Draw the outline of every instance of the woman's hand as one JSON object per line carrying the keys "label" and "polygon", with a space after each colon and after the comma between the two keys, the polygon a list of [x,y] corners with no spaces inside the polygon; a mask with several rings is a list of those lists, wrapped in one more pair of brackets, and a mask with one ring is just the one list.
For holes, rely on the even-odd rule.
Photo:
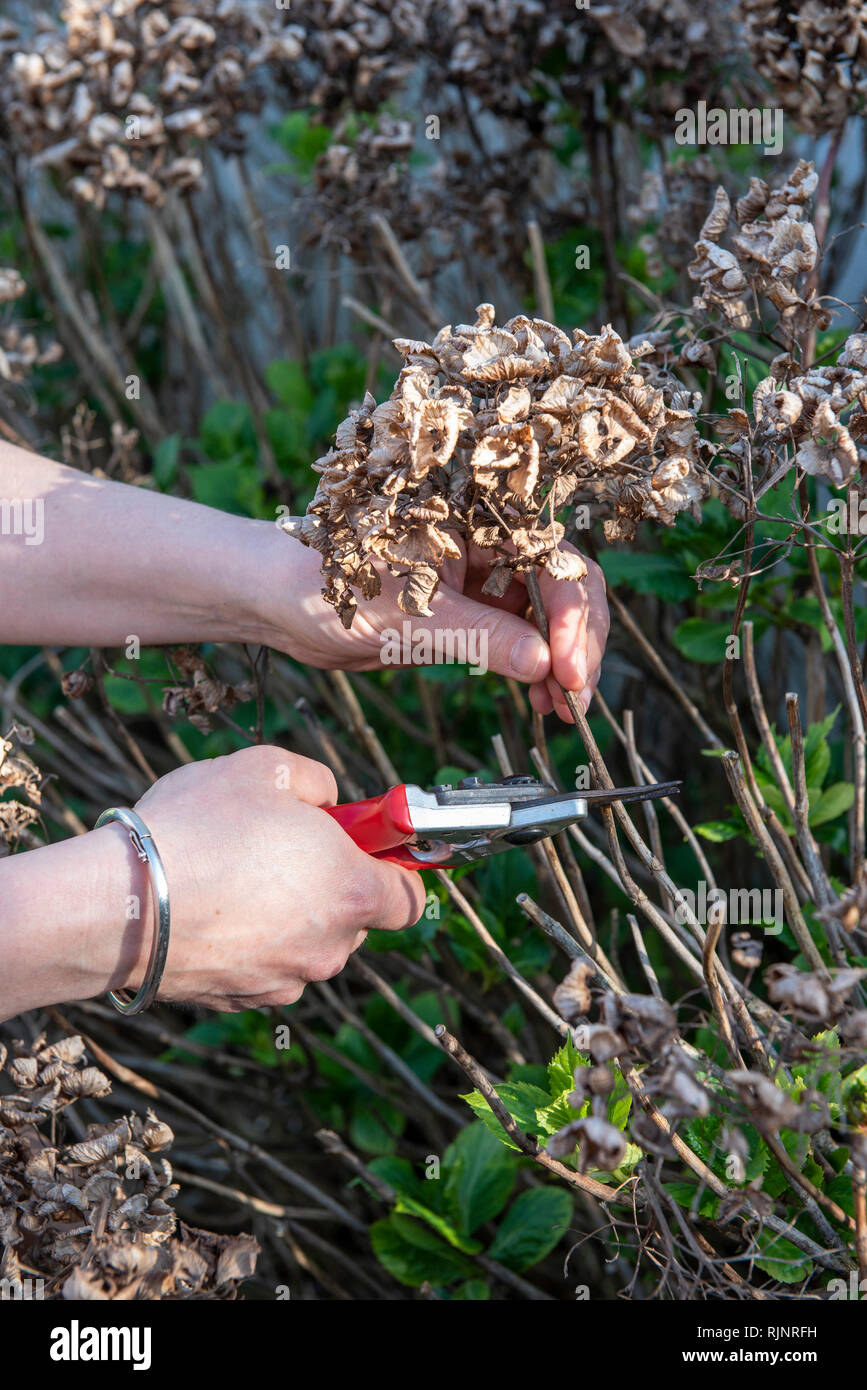
{"label": "woman's hand", "polygon": [[[406,617],[396,604],[402,581],[383,572],[383,591],[376,600],[360,603],[352,629],[347,632],[321,596],[320,556],[283,533],[274,523],[229,515],[189,501],[79,473],[0,441],[0,496],[29,498],[41,522],[41,537],[11,535],[0,548],[0,643],[116,647],[137,638],[141,646],[218,641],[262,642],[310,664],[327,668],[372,669],[383,660],[382,634],[388,629],[402,633]],[[500,600],[480,592],[489,571],[484,553],[473,549],[460,560],[449,562],[432,605],[433,617],[410,619],[413,635],[428,630],[486,634],[488,668],[529,683],[532,706],[546,714],[553,706],[567,722],[570,717],[557,685],[580,693],[585,710],[597,683],[609,622],[603,575],[591,560],[582,582],[554,580],[542,571],[540,583],[550,627],[550,649],[525,617],[528,595],[517,579]]]}
{"label": "woman's hand", "polygon": [[[179,768],[158,781],[135,806],[151,831],[167,872],[172,912],[171,942],[160,998],[186,1000],[223,1010],[295,1002],[309,981],[326,980],[339,973],[373,926],[394,931],[415,923],[424,909],[425,894],[418,874],[368,856],[321,807],[337,804],[337,789],[331,770],[320,764],[270,745]],[[138,987],[150,947],[149,925],[126,983]]]}
{"label": "woman's hand", "polygon": [[587,558],[587,575],[579,582],[556,580],[541,570],[540,587],[550,627],[550,648],[533,623],[524,617],[529,601],[525,585],[517,578],[500,600],[481,593],[490,570],[484,553],[474,547],[459,561],[449,561],[444,569],[442,582],[430,605],[434,616],[407,618],[396,601],[404,582],[382,569],[382,593],[374,600],[359,602],[352,628],[346,631],[334,610],[321,598],[320,554],[277,532],[287,552],[282,557],[270,541],[269,580],[259,599],[265,626],[260,639],[313,666],[357,670],[376,669],[383,661],[383,634],[390,630],[401,634],[407,621],[414,636],[425,631],[479,632],[486,635],[488,669],[530,684],[530,703],[543,715],[554,709],[567,722],[572,722],[560,688],[579,692],[585,712],[598,682],[610,622],[602,570]]}
{"label": "woman's hand", "polygon": [[[396,931],[418,920],[426,899],[419,874],[367,856],[321,807],[336,803],[336,786],[330,770],[310,760],[267,745],[179,768],[156,782],[135,807],[149,828],[166,870],[171,906],[171,937],[159,998],[230,1010],[296,1002],[307,983],[336,976],[373,926]],[[148,872],[134,854],[124,827],[113,822],[82,836],[0,861],[0,897],[4,905],[0,944],[5,965],[0,986],[0,1019],[34,1007],[141,985],[150,952],[153,916]]]}

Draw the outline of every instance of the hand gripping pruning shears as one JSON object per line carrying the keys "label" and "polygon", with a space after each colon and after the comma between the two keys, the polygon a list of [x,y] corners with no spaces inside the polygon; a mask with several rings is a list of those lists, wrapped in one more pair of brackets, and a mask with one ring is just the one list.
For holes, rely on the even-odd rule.
{"label": "hand gripping pruning shears", "polygon": [[415,870],[471,863],[517,846],[531,844],[549,837],[586,817],[593,806],[646,800],[678,793],[681,783],[676,781],[640,786],[562,793],[530,776],[511,776],[492,783],[471,775],[454,784],[441,784],[428,791],[415,785],[400,784],[373,798],[326,808],[359,847],[375,857]]}

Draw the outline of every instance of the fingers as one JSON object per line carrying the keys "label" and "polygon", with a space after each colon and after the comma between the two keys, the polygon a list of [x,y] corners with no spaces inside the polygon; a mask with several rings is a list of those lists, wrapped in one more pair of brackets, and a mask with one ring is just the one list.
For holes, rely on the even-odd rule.
{"label": "fingers", "polygon": [[[449,588],[442,588],[432,602],[434,617],[414,619],[414,632],[428,627],[433,631],[452,630],[456,635],[465,634],[469,655],[478,668],[529,683],[542,681],[551,669],[551,655],[548,647],[534,626],[516,614],[479,602]],[[470,638],[476,648],[469,653]]]}
{"label": "fingers", "polygon": [[581,581],[557,580],[543,570],[539,575],[540,589],[549,623],[552,661],[552,674],[557,682],[567,690],[580,691],[590,684],[598,672],[604,651],[609,624],[604,578],[601,569],[592,560],[587,560],[587,573]]}
{"label": "fingers", "polygon": [[338,791],[334,775],[328,767],[314,760],[273,745],[259,745],[227,756],[226,762],[243,768],[264,783],[271,782],[275,788],[292,792],[298,799],[314,806],[333,806],[337,803]]}
{"label": "fingers", "polygon": [[424,912],[426,897],[420,873],[365,855],[364,873],[360,880],[361,901],[356,905],[355,929],[361,931],[371,928],[393,931],[401,930],[414,924]]}
{"label": "fingers", "polygon": [[302,800],[311,805],[320,807],[337,805],[338,789],[333,772],[325,765],[299,754],[288,753],[280,749],[273,749],[280,757],[280,763],[289,763],[289,777],[290,789]]}
{"label": "fingers", "polygon": [[582,580],[573,582],[557,580],[543,571],[540,575],[540,589],[548,618],[553,669],[544,680],[531,687],[530,701],[533,708],[544,715],[555,711],[564,722],[572,723],[572,717],[563,694],[563,689],[576,693],[582,710],[586,713],[598,684],[610,622],[603,572],[595,562],[587,560],[587,574]]}

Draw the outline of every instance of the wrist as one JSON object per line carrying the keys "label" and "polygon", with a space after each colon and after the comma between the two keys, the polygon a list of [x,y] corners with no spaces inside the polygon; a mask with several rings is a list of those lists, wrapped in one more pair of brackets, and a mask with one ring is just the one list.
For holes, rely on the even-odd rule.
{"label": "wrist", "polygon": [[0,987],[0,1018],[49,1004],[94,997],[123,986],[138,987],[148,956],[152,924],[149,880],[122,827],[111,825],[75,838],[19,854],[0,862],[0,897],[3,903],[0,950],[4,965]]}
{"label": "wrist", "polygon": [[329,613],[322,601],[321,555],[288,535],[272,522],[247,519],[244,523],[246,530],[241,550],[244,556],[239,583],[234,595],[234,623],[245,636],[231,639],[253,642],[305,659],[311,630],[315,632]]}

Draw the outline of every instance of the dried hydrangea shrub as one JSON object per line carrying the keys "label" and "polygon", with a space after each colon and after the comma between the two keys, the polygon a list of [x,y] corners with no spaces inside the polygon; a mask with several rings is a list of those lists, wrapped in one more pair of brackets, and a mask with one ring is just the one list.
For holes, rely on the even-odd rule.
{"label": "dried hydrangea shrub", "polygon": [[313,65],[315,75],[307,91],[309,104],[318,108],[333,109],[347,103],[355,110],[374,111],[408,81],[424,48],[426,32],[426,19],[432,0],[323,0],[306,0],[304,7],[304,52]]}
{"label": "dried hydrangea shrub", "polygon": [[[724,188],[719,187],[695,248],[696,258],[687,269],[691,278],[701,284],[701,292],[693,301],[697,310],[718,310],[734,329],[754,326],[755,296],[769,301],[777,313],[780,333],[787,350],[792,353],[807,331],[827,328],[831,317],[807,283],[818,259],[817,237],[807,207],[819,180],[811,162],[801,160],[783,185],[772,190],[764,180],[752,176],[748,192],[733,207]],[[729,237],[729,246],[722,245],[723,237]]]}
{"label": "dried hydrangea shrub", "polygon": [[700,154],[687,160],[677,156],[666,162],[661,169],[643,169],[634,196],[626,206],[626,218],[636,231],[651,222],[654,226],[640,235],[637,243],[646,256],[645,264],[648,276],[658,280],[668,265],[681,275],[688,260],[693,256],[714,190],[719,181],[720,171],[709,156]]}
{"label": "dried hydrangea shrub", "polygon": [[510,143],[509,153],[480,155],[477,149],[456,147],[421,172],[409,163],[417,140],[412,121],[380,113],[350,138],[345,119],[337,120],[331,142],[317,159],[310,188],[301,194],[301,223],[307,228],[302,245],[339,246],[345,253],[366,256],[377,250],[377,237],[371,237],[371,216],[385,217],[402,245],[421,243],[419,275],[425,279],[454,262],[457,246],[466,245],[468,253],[495,260],[510,275],[524,263],[527,234],[522,222],[513,215],[516,204],[530,200],[537,206],[539,223],[546,239],[554,240],[590,214],[591,202],[587,180],[570,180],[567,192],[557,185],[552,153],[544,151],[535,137],[526,134]]}
{"label": "dried hydrangea shrub", "polygon": [[[838,349],[836,357],[804,372],[790,354],[781,354],[772,365],[772,374],[759,381],[752,392],[751,412],[736,407],[715,422],[715,433],[722,442],[718,448],[723,461],[713,472],[720,499],[739,520],[747,515],[748,501],[743,490],[743,469],[748,465],[760,480],[780,475],[788,459],[803,474],[824,479],[834,488],[847,487],[867,464],[867,334],[851,334]],[[698,578],[737,580],[738,566],[730,574],[726,566],[714,563],[699,566]]]}
{"label": "dried hydrangea shrub", "polygon": [[181,647],[170,650],[170,660],[187,683],[163,687],[162,709],[173,719],[183,714],[201,733],[210,733],[213,724],[212,716],[253,698],[257,689],[253,681],[242,681],[235,684],[227,684],[212,674],[203,658],[196,650],[188,647]]}
{"label": "dried hydrangea shrub", "polygon": [[318,158],[314,167],[311,194],[307,200],[305,245],[338,246],[347,254],[358,254],[368,244],[371,214],[383,215],[397,228],[402,242],[414,241],[428,228],[430,213],[418,182],[410,173],[409,160],[415,141],[412,123],[380,113],[372,125],[364,125],[353,140],[346,139],[343,121],[336,126],[333,140]]}
{"label": "dried hydrangea shrub", "polygon": [[[571,0],[378,0],[308,0],[304,8],[305,53],[319,72],[308,96],[312,105],[333,109],[345,103],[359,110],[373,110],[418,76],[441,105],[452,100],[447,88],[473,95],[484,112],[525,122],[538,132],[544,127],[546,94],[559,82],[564,92],[586,100],[588,80],[631,84],[640,68],[654,92],[653,112],[645,119],[665,118],[685,104],[720,91],[721,57],[735,50],[734,24],[728,0],[711,0],[698,13],[689,0],[618,0],[577,12]],[[566,71],[552,79],[551,60],[562,53]]]}
{"label": "dried hydrangea shrub", "polygon": [[66,0],[58,26],[44,18],[30,46],[6,45],[0,60],[0,109],[14,148],[34,162],[60,170],[77,200],[102,208],[111,189],[156,205],[163,201],[167,188],[190,188],[199,185],[204,169],[194,142],[206,139],[231,152],[243,147],[238,116],[261,108],[262,95],[252,76],[263,63],[286,64],[301,55],[303,30],[283,24],[271,11],[236,0],[171,0],[160,5],[147,0]]}
{"label": "dried hydrangea shrub", "polygon": [[[57,361],[62,354],[61,346],[53,342],[41,347],[35,334],[11,317],[0,316],[0,383],[6,382],[13,386],[24,382],[34,368]],[[0,310],[19,299],[26,293],[27,285],[20,273],[13,268],[0,268]]]}
{"label": "dried hydrangea shrub", "polygon": [[492,304],[482,304],[475,324],[443,327],[431,343],[395,340],[407,362],[389,399],[378,406],[370,394],[338,429],[334,448],[314,465],[322,477],[306,516],[282,523],[288,533],[321,552],[325,597],[350,627],[357,607],[354,590],[369,599],[381,591],[377,561],[406,580],[398,602],[407,615],[428,615],[444,561],[460,557],[459,538],[489,553],[491,569],[484,591],[503,595],[515,571],[541,565],[555,578],[580,579],[586,571],[581,558],[560,548],[566,527],[555,517],[567,504],[583,501],[602,519],[607,539],[631,539],[643,518],[671,524],[679,510],[698,509],[705,489],[700,441],[686,394],[666,383],[656,364],[642,361],[653,349],[644,342],[632,352],[609,325],[593,336],[576,329],[572,338],[550,323],[520,315],[498,328]]}
{"label": "dried hydrangea shrub", "polygon": [[[705,99],[709,105],[724,104],[755,105],[748,75],[740,71],[737,61],[738,35],[731,0],[710,0],[698,8],[689,0],[615,0],[601,5],[594,2],[585,11],[572,11],[571,24],[563,17],[570,61],[563,88],[577,102],[586,98],[588,84],[603,81],[624,91],[633,91],[641,77],[647,91],[635,116],[644,128],[669,136],[675,112]],[[554,9],[571,8],[564,3]]]}
{"label": "dried hydrangea shrub", "polygon": [[[44,780],[39,768],[23,749],[34,742],[33,732],[28,726],[13,724],[4,737],[0,735],[0,858],[16,850],[19,842],[31,847],[39,843],[30,829],[39,820]],[[11,791],[15,796],[7,796]]]}
{"label": "dried hydrangea shrub", "polygon": [[[801,160],[781,186],[771,190],[763,180],[751,177],[749,191],[732,206],[726,190],[718,188],[688,271],[702,288],[692,303],[701,316],[721,315],[728,328],[768,329],[760,322],[761,300],[775,312],[770,329],[774,341],[785,349],[771,360],[769,374],[757,383],[744,409],[737,405],[715,421],[716,448],[723,461],[713,474],[720,499],[741,520],[748,513],[742,483],[746,465],[763,481],[786,464],[785,450],[791,448],[794,466],[807,475],[823,478],[835,488],[848,486],[867,461],[867,334],[853,333],[818,365],[804,368],[804,344],[830,324],[833,317],[814,290],[814,273],[818,257],[817,236],[807,211],[818,180],[811,163]],[[715,563],[699,566],[699,577],[736,579],[738,575]],[[690,358],[686,348],[678,361]],[[697,350],[706,345],[697,338]]]}
{"label": "dried hydrangea shrub", "polygon": [[569,23],[575,21],[575,9],[562,0],[542,4],[542,0],[447,0],[431,7],[428,36],[431,53],[436,57],[432,76],[439,82],[443,73],[451,82],[475,95],[485,111],[508,116],[526,116],[531,122],[539,122],[539,100],[529,94],[540,66],[552,50],[569,44]]}
{"label": "dried hydrangea shrub", "polygon": [[179,1190],[165,1153],[174,1140],[172,1130],[149,1109],[145,1117],[132,1113],[107,1124],[88,1124],[84,1140],[64,1144],[62,1112],[81,1098],[104,1098],[112,1089],[107,1075],[88,1063],[84,1038],[72,1035],[49,1045],[43,1034],[32,1043],[13,1041],[11,1057],[0,1042],[0,1068],[14,1089],[0,1098],[0,1278],[23,1280],[23,1269],[46,1280],[46,1298],[87,1299],[177,1299],[234,1297],[238,1282],[254,1273],[259,1245],[250,1235],[224,1236],[184,1226],[171,1205]]}
{"label": "dried hydrangea shrub", "polygon": [[867,12],[860,0],[792,0],[784,5],[775,0],[741,0],[740,7],[744,22],[744,37],[755,69],[773,85],[775,98],[785,109],[790,119],[801,129],[815,135],[840,129],[849,114],[863,109],[867,90]]}
{"label": "dried hydrangea shrub", "polygon": [[[553,1156],[567,1159],[579,1148],[578,1170],[612,1171],[625,1157],[625,1135],[608,1120],[608,1099],[617,1084],[616,1070],[634,1069],[640,1074],[642,1089],[673,1128],[690,1119],[707,1117],[712,1109],[726,1117],[727,1151],[745,1160],[750,1151],[736,1123],[745,1117],[766,1137],[784,1130],[806,1136],[835,1123],[856,1162],[862,1140],[860,1102],[855,1092],[834,1122],[825,1095],[807,1087],[794,1096],[773,1078],[757,1071],[730,1071],[721,1075],[702,1070],[701,1055],[684,1045],[674,1007],[655,995],[603,993],[599,1002],[599,1021],[590,1023],[592,966],[576,962],[552,995],[559,1013],[573,1028],[573,1044],[589,1060],[574,1070],[575,1089],[567,1096],[569,1107],[581,1113],[550,1136],[546,1147]],[[854,992],[867,974],[863,969],[845,967],[817,974],[779,962],[764,973],[768,996],[786,1019],[780,1040],[788,1057],[818,1059],[826,1046],[829,1067],[839,1068],[843,1060],[861,1063],[867,1036],[867,1012]],[[631,1119],[631,1136],[639,1148],[673,1159],[677,1155],[641,1111]],[[827,1045],[821,1037],[806,1038],[798,1029],[803,1022],[812,1034],[836,1027],[843,1042]],[[740,1210],[736,1191],[725,1197],[729,1217]],[[770,1198],[760,1204],[764,1216],[774,1209]],[[755,1189],[744,1190],[755,1207]]]}

